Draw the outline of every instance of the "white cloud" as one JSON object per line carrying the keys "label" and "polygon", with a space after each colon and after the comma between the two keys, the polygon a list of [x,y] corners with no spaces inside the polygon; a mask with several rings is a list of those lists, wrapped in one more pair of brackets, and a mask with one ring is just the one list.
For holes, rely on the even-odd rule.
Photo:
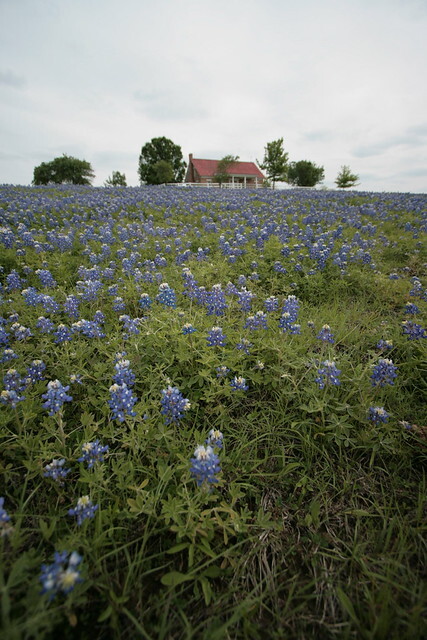
{"label": "white cloud", "polygon": [[364,178],[359,188],[427,191],[427,178],[422,175],[427,149],[425,110],[427,89],[423,80],[426,43],[427,12],[425,3],[414,0],[361,0],[357,2],[302,0],[298,3],[287,0],[159,0],[155,3],[141,0],[74,0],[70,3],[2,0],[0,35],[0,126],[3,154],[0,158],[0,182],[30,183],[34,166],[64,152],[92,161],[98,185],[115,169],[125,172],[131,184],[137,184],[137,163],[141,146],[153,137],[165,135],[181,146],[186,159],[189,151],[200,157],[235,154],[246,160],[262,159],[265,143],[283,136],[291,160],[308,159],[325,166],[326,181],[331,187],[341,165],[347,164]]}

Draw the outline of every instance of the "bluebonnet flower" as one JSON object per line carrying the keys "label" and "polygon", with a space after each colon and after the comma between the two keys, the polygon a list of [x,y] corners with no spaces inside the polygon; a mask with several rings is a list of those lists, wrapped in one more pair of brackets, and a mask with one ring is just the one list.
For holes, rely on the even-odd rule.
{"label": "bluebonnet flower", "polygon": [[185,411],[190,409],[191,405],[188,399],[184,397],[177,387],[168,386],[167,389],[162,390],[161,406],[162,406],[161,412],[165,417],[166,424],[177,423],[183,416]]}
{"label": "bluebonnet flower", "polygon": [[316,338],[325,342],[329,342],[333,344],[334,342],[334,337],[328,324],[325,324],[320,331],[316,337]]}
{"label": "bluebonnet flower", "polygon": [[10,523],[10,517],[7,512],[4,508],[4,497],[0,497],[0,537],[12,534],[13,528]]}
{"label": "bluebonnet flower", "polygon": [[405,313],[415,315],[419,313],[420,311],[419,307],[415,304],[410,302],[407,302],[405,306]]}
{"label": "bluebonnet flower", "polygon": [[94,301],[98,299],[101,290],[103,286],[102,282],[99,280],[87,280],[83,281],[77,281],[76,285],[77,289],[83,300],[88,301]]}
{"label": "bluebonnet flower", "polygon": [[71,329],[64,324],[59,324],[53,334],[55,339],[53,340],[57,344],[61,344],[68,341],[72,341],[73,335]]}
{"label": "bluebonnet flower", "polygon": [[102,446],[97,438],[94,442],[87,442],[82,445],[82,456],[78,458],[78,462],[83,462],[87,463],[88,469],[93,468],[95,463],[104,461],[104,454],[108,452],[110,446],[106,445]]}
{"label": "bluebonnet flower", "polygon": [[242,311],[250,311],[252,304],[252,300],[257,296],[245,288],[244,288],[237,292],[237,301]]}
{"label": "bluebonnet flower", "polygon": [[191,465],[190,470],[191,474],[200,487],[205,482],[208,484],[216,484],[219,480],[216,476],[221,471],[219,458],[214,452],[213,447],[200,445],[195,449],[194,456],[190,461]]}
{"label": "bluebonnet flower", "polygon": [[399,279],[399,275],[396,273],[393,273],[389,274],[389,279],[392,280],[397,280]]}
{"label": "bluebonnet flower", "polygon": [[21,376],[16,369],[9,369],[5,374],[3,378],[3,383],[6,390],[10,391],[14,391],[18,394],[24,391],[27,385],[25,380]]}
{"label": "bluebonnet flower", "polygon": [[295,322],[297,318],[299,309],[300,307],[300,303],[298,299],[297,299],[295,295],[289,295],[284,301],[282,305],[282,314],[289,313],[289,315],[291,322]]}
{"label": "bluebonnet flower", "polygon": [[390,340],[388,340],[380,339],[376,346],[377,349],[386,351],[387,350],[391,350],[393,347],[393,342]]}
{"label": "bluebonnet flower", "polygon": [[236,295],[238,294],[238,290],[236,286],[230,281],[229,281],[226,286],[225,291],[227,295]]}
{"label": "bluebonnet flower", "polygon": [[23,341],[32,336],[33,335],[30,329],[16,322],[10,326],[10,329],[14,336],[17,341]]}
{"label": "bluebonnet flower", "polygon": [[148,293],[142,293],[139,300],[139,306],[143,309],[150,309],[150,308],[152,304],[152,300]]}
{"label": "bluebonnet flower", "polygon": [[120,385],[124,383],[130,388],[134,385],[135,381],[135,375],[131,369],[129,360],[121,358],[116,362],[115,367],[116,372],[113,377],[114,382]]}
{"label": "bluebonnet flower", "polygon": [[263,370],[265,367],[265,363],[259,360],[255,363],[254,369],[259,370]]}
{"label": "bluebonnet flower", "polygon": [[40,581],[42,585],[42,594],[48,594],[50,600],[60,593],[67,594],[72,591],[76,584],[83,582],[78,568],[83,558],[75,551],[70,554],[66,551],[62,552],[55,552],[54,557],[54,561],[51,565],[42,564],[41,569]]}
{"label": "bluebonnet flower", "polygon": [[63,305],[65,313],[72,319],[79,319],[79,308],[81,301],[81,299],[74,295],[68,295]]}
{"label": "bluebonnet flower", "polygon": [[0,401],[1,403],[9,406],[14,409],[17,407],[18,402],[25,400],[25,396],[20,396],[16,391],[12,390],[2,390],[0,394]]}
{"label": "bluebonnet flower", "polygon": [[63,406],[64,402],[68,402],[72,401],[72,397],[65,393],[69,390],[69,386],[63,386],[59,380],[49,381],[46,394],[43,394],[42,397],[45,401],[42,406],[48,410],[50,416],[51,416],[58,412]]}
{"label": "bluebonnet flower", "polygon": [[230,370],[229,368],[223,365],[222,366],[218,366],[216,369],[217,373],[217,378],[221,378],[226,376],[229,372]]}
{"label": "bluebonnet flower", "polygon": [[110,285],[107,289],[107,294],[110,296],[117,296],[118,292],[118,284],[113,284],[115,285]]}
{"label": "bluebonnet flower", "polygon": [[273,312],[277,310],[278,308],[279,303],[278,298],[274,296],[269,296],[264,302],[264,306],[267,312]]}
{"label": "bluebonnet flower", "polygon": [[183,325],[182,329],[182,333],[185,335],[187,335],[196,332],[196,329],[191,323],[187,323]]}
{"label": "bluebonnet flower", "polygon": [[230,383],[230,385],[233,391],[244,391],[248,390],[249,387],[246,383],[246,379],[240,376],[238,378],[236,375]]}
{"label": "bluebonnet flower", "polygon": [[159,286],[159,292],[157,296],[156,295],[156,300],[161,304],[166,307],[176,308],[176,295],[174,289],[171,288],[168,283],[163,282]]}
{"label": "bluebonnet flower", "polygon": [[118,296],[116,297],[115,297],[112,304],[113,310],[117,312],[122,311],[125,309],[125,303],[122,297]]}
{"label": "bluebonnet flower", "polygon": [[293,319],[293,313],[286,311],[282,313],[282,314],[279,320],[279,326],[284,333],[288,331],[291,333],[300,333],[300,325],[295,323]]}
{"label": "bluebonnet flower", "polygon": [[385,410],[383,407],[370,407],[369,410],[368,415],[368,419],[375,423],[373,424],[378,424],[387,422],[389,415]]}
{"label": "bluebonnet flower", "polygon": [[6,329],[2,326],[0,326],[0,343],[1,345],[5,345],[9,344],[10,336]]}
{"label": "bluebonnet flower", "polygon": [[135,416],[137,412],[133,411],[133,407],[137,401],[136,397],[132,395],[132,392],[125,383],[119,384],[114,383],[110,388],[110,398],[108,402],[113,414],[113,419],[116,419],[120,422],[125,421],[126,415]]}
{"label": "bluebonnet flower", "polygon": [[16,270],[12,270],[6,277],[7,291],[11,291],[23,289],[22,288],[25,282],[25,279],[21,278]]}
{"label": "bluebonnet flower", "polygon": [[315,380],[318,384],[320,389],[323,389],[327,385],[339,385],[340,383],[339,376],[342,370],[338,370],[335,364],[336,363],[332,361],[326,360],[321,363],[321,367],[318,368],[318,376]]}
{"label": "bluebonnet flower", "polygon": [[29,287],[29,288],[21,290],[21,294],[24,298],[25,302],[28,306],[35,306],[41,302],[41,297],[39,292],[33,287]]}
{"label": "bluebonnet flower", "polygon": [[[141,322],[141,318],[136,318],[132,319],[129,315],[124,314],[119,317],[119,319],[123,324],[125,330],[132,334],[137,335],[140,333],[139,326]],[[124,333],[124,337],[128,337],[128,335]]]}
{"label": "bluebonnet flower", "polygon": [[99,506],[96,504],[94,505],[88,495],[86,495],[78,499],[76,507],[72,508],[67,511],[70,516],[76,516],[78,525],[81,526],[84,520],[94,518],[95,514]]}
{"label": "bluebonnet flower", "polygon": [[44,380],[44,373],[46,366],[43,361],[39,360],[34,360],[27,369],[26,378],[26,384],[33,384],[38,381]]}
{"label": "bluebonnet flower", "polygon": [[250,349],[253,345],[248,339],[244,338],[240,341],[240,342],[236,344],[236,349],[239,350],[243,351],[246,355],[250,355]]}
{"label": "bluebonnet flower", "polygon": [[103,325],[105,322],[105,314],[100,310],[96,310],[94,316],[93,321],[99,325]]}
{"label": "bluebonnet flower", "polygon": [[5,348],[0,356],[0,363],[6,363],[14,359],[18,359],[18,355],[10,348]]}
{"label": "bluebonnet flower", "polygon": [[414,340],[418,339],[427,338],[427,331],[421,325],[409,320],[402,323],[402,330],[404,335],[407,335],[409,340]]}
{"label": "bluebonnet flower", "polygon": [[223,347],[226,343],[226,337],[221,327],[215,326],[209,331],[207,338],[207,342],[208,346],[219,346]]}
{"label": "bluebonnet flower", "polygon": [[35,272],[36,274],[39,278],[42,286],[45,287],[49,287],[54,288],[58,285],[56,281],[49,270],[45,269],[37,269]]}
{"label": "bluebonnet flower", "polygon": [[44,467],[44,477],[50,478],[62,485],[63,481],[71,470],[71,469],[65,467],[65,459],[63,458],[61,459],[55,459]]}
{"label": "bluebonnet flower", "polygon": [[258,311],[255,315],[248,316],[245,323],[244,328],[252,330],[256,330],[261,329],[268,330],[268,317],[266,313],[262,311]]}
{"label": "bluebonnet flower", "polygon": [[55,326],[53,322],[49,319],[44,317],[45,316],[40,316],[37,321],[36,324],[36,328],[40,329],[41,332],[44,333],[48,334],[53,332],[55,328]]}
{"label": "bluebonnet flower", "polygon": [[209,432],[208,437],[205,442],[206,445],[210,445],[210,446],[219,448],[220,450],[223,446],[223,435],[221,431],[213,429],[212,428]]}
{"label": "bluebonnet flower", "polygon": [[206,293],[205,305],[207,309],[207,315],[213,315],[220,316],[224,315],[225,309],[228,308],[228,304],[226,302],[225,293],[222,289],[221,284],[214,284],[211,291]]}
{"label": "bluebonnet flower", "polygon": [[70,377],[70,383],[73,384],[82,384],[82,378],[80,374],[71,374]]}
{"label": "bluebonnet flower", "polygon": [[52,296],[44,294],[40,294],[40,298],[39,299],[42,305],[45,312],[54,314],[58,313],[61,309],[60,305]]}
{"label": "bluebonnet flower", "polygon": [[101,339],[105,337],[105,334],[99,324],[95,321],[91,321],[84,319],[82,319],[72,324],[72,333],[80,333],[86,337],[93,339],[94,338],[99,338]]}
{"label": "bluebonnet flower", "polygon": [[380,359],[378,363],[374,368],[373,372],[371,376],[371,380],[372,386],[377,386],[382,387],[388,384],[393,386],[394,380],[397,376],[397,367],[393,363],[392,359]]}

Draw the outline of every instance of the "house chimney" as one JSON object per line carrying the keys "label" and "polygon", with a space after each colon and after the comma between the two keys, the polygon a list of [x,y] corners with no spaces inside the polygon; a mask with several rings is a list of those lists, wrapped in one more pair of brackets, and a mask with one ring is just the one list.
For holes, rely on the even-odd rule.
{"label": "house chimney", "polygon": [[189,155],[189,162],[191,163],[193,159],[193,155],[191,152]]}

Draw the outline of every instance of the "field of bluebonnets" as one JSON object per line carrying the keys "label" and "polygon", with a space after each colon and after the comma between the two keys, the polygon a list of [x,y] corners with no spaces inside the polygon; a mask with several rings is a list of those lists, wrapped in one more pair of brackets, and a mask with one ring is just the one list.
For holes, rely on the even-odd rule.
{"label": "field of bluebonnets", "polygon": [[2,385],[0,399],[1,466],[0,503],[1,553],[0,588],[3,638],[144,638],[148,639],[367,638],[422,638],[427,632],[426,476],[427,195],[297,190],[232,191],[165,187],[120,188],[3,186],[0,190],[1,294],[0,356]]}

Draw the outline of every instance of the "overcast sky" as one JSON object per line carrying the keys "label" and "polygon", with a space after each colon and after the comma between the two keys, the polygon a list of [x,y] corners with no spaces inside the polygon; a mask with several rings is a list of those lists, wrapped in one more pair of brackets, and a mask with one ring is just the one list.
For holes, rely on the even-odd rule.
{"label": "overcast sky", "polygon": [[245,161],[263,160],[265,143],[283,137],[290,161],[310,160],[325,167],[325,185],[332,187],[341,165],[347,165],[360,176],[360,190],[427,192],[427,0],[163,0],[0,0],[0,183],[30,184],[35,166],[65,153],[91,162],[96,175],[94,185],[102,185],[114,169],[125,173],[129,185],[138,185],[137,163],[141,147],[153,137],[166,136],[181,147],[186,161],[190,152],[196,157],[218,159],[230,153]]}

